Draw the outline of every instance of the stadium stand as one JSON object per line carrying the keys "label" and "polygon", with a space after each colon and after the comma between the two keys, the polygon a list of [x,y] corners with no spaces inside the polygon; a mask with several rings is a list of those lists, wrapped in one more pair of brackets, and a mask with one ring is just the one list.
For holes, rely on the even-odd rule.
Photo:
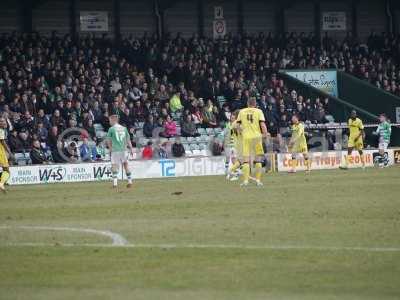
{"label": "stadium stand", "polygon": [[61,147],[57,142],[60,134],[71,128],[81,128],[92,142],[91,147],[99,146],[93,152],[92,160],[107,159],[106,149],[99,149],[108,129],[108,115],[118,113],[122,124],[128,127],[139,153],[152,137],[169,139],[180,135],[187,155],[207,154],[210,148],[211,137],[221,134],[224,124],[234,110],[244,107],[249,97],[257,97],[268,122],[269,130],[278,136],[288,128],[291,114],[298,113],[306,123],[319,124],[333,121],[329,113],[330,99],[305,98],[295,90],[290,89],[277,72],[281,69],[322,69],[333,68],[350,73],[390,92],[399,95],[400,72],[397,68],[399,40],[393,36],[372,34],[365,43],[359,43],[349,34],[341,41],[323,37],[321,47],[313,34],[298,34],[293,32],[282,35],[267,34],[227,36],[222,40],[200,38],[196,35],[186,39],[179,36],[159,40],[145,35],[139,39],[125,38],[117,45],[105,36],[83,36],[73,40],[70,35],[60,36],[54,33],[50,36],[44,36],[37,33],[25,34],[3,34],[0,39],[0,50],[2,54],[0,80],[0,104],[10,128],[10,145],[18,164],[30,163],[25,154],[31,150],[33,141],[38,139],[49,159],[57,161],[55,152]]}

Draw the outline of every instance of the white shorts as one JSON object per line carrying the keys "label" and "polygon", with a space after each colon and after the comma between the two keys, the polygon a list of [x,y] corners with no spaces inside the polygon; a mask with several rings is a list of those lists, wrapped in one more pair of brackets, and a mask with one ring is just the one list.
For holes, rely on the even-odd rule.
{"label": "white shorts", "polygon": [[118,152],[112,152],[111,155],[111,163],[117,165],[124,163],[128,161],[128,152],[126,151],[120,151]]}
{"label": "white shorts", "polygon": [[388,143],[386,142],[380,142],[378,148],[380,150],[387,150],[388,146]]}

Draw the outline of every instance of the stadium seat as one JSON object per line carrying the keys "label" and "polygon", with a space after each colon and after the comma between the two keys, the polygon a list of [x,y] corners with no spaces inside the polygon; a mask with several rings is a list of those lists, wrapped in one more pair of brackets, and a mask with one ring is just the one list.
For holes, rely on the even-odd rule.
{"label": "stadium seat", "polygon": [[106,137],[107,133],[104,131],[100,131],[96,132],[96,137],[98,138],[102,138]]}
{"label": "stadium seat", "polygon": [[197,149],[196,149],[192,150],[193,157],[194,156],[200,156],[201,155],[201,151]]}
{"label": "stadium seat", "polygon": [[201,135],[206,135],[207,133],[205,129],[206,128],[198,128],[198,133]]}
{"label": "stadium seat", "polygon": [[212,128],[206,128],[206,132],[209,136],[210,135],[214,134],[214,129]]}
{"label": "stadium seat", "polygon": [[335,120],[333,116],[331,115],[327,115],[325,116],[326,120],[329,120],[327,121],[331,123],[335,122]]}
{"label": "stadium seat", "polygon": [[199,143],[198,146],[199,144],[199,149],[202,150],[206,150],[208,148],[208,144],[206,143]]}
{"label": "stadium seat", "polygon": [[99,131],[104,131],[104,127],[101,125],[103,124],[97,123],[93,125],[94,128],[96,132]]}
{"label": "stadium seat", "polygon": [[139,137],[137,138],[142,137],[143,137],[143,130],[141,129],[137,130],[136,131],[136,137]]}
{"label": "stadium seat", "polygon": [[143,138],[142,138],[140,143],[142,146],[146,146],[150,140],[151,139]]}
{"label": "stadium seat", "polygon": [[202,135],[199,137],[199,141],[203,142],[207,141],[206,137],[208,137],[206,135]]}
{"label": "stadium seat", "polygon": [[15,153],[14,155],[15,161],[17,164],[18,165],[26,165],[30,163],[30,157],[29,153],[25,152],[27,153]]}
{"label": "stadium seat", "polygon": [[219,134],[223,131],[222,130],[221,128],[214,128],[214,133],[218,135]]}
{"label": "stadium seat", "polygon": [[205,149],[204,149],[199,152],[201,152],[201,156],[212,156],[212,154],[209,150]]}
{"label": "stadium seat", "polygon": [[223,104],[227,101],[226,100],[224,96],[223,96],[219,96],[218,95],[217,100],[221,106]]}
{"label": "stadium seat", "polygon": [[137,140],[137,146],[139,147],[143,145],[143,141],[144,137],[138,137]]}
{"label": "stadium seat", "polygon": [[208,135],[204,135],[203,137],[202,135],[202,140],[205,142],[209,142],[213,137]]}
{"label": "stadium seat", "polygon": [[197,144],[190,144],[190,148],[192,151],[195,150],[199,150],[199,145]]}

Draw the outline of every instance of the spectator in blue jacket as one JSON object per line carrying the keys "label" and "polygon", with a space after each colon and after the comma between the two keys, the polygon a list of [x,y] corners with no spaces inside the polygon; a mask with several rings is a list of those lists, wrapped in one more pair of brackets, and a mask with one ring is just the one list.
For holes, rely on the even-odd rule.
{"label": "spectator in blue jacket", "polygon": [[153,136],[153,131],[156,126],[154,123],[154,117],[151,115],[149,115],[146,121],[143,126],[143,133],[146,138],[152,138]]}
{"label": "spectator in blue jacket", "polygon": [[90,147],[89,142],[88,144],[88,140],[85,136],[85,138],[83,138],[83,142],[79,149],[80,153],[80,157],[83,162],[90,162],[96,158],[96,148],[94,147]]}

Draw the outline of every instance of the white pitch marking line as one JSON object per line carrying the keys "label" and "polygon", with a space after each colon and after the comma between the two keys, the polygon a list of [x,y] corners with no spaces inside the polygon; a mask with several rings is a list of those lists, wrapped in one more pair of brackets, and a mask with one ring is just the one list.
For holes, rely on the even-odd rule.
{"label": "white pitch marking line", "polygon": [[0,229],[18,229],[29,230],[52,231],[65,231],[74,232],[87,233],[99,235],[104,236],[109,238],[113,241],[112,242],[111,246],[123,246],[128,244],[128,241],[121,235],[117,233],[109,231],[91,229],[87,228],[60,227],[42,226],[0,226]]}
{"label": "white pitch marking line", "polygon": [[0,247],[73,247],[79,247],[108,248],[112,247],[125,248],[140,248],[147,249],[151,248],[162,249],[227,249],[250,250],[277,250],[286,251],[305,250],[328,251],[351,251],[374,252],[400,252],[400,248],[392,247],[332,247],[328,246],[324,247],[314,246],[290,246],[258,245],[247,245],[203,244],[130,244],[115,245],[111,244],[74,244],[68,243],[62,244],[40,243],[11,243],[0,245]]}
{"label": "white pitch marking line", "polygon": [[121,235],[115,232],[85,228],[61,227],[39,226],[4,226],[0,226],[0,229],[13,229],[34,230],[65,231],[87,233],[100,235],[108,237],[112,240],[112,244],[95,244],[97,243],[89,244],[85,243],[81,244],[77,243],[59,243],[55,244],[47,243],[16,243],[0,244],[0,247],[8,246],[17,247],[50,247],[54,246],[63,247],[96,247],[107,248],[111,247],[132,248],[147,248],[170,249],[223,249],[266,250],[308,250],[331,251],[354,251],[377,252],[400,252],[400,248],[396,247],[346,247],[324,246],[300,246],[280,245],[240,245],[218,244],[139,244],[129,244],[127,240]]}
{"label": "white pitch marking line", "polygon": [[400,251],[400,248],[392,247],[342,247],[320,246],[310,246],[270,245],[240,245],[218,244],[186,244],[181,245],[177,244],[160,244],[156,245],[148,244],[129,244],[125,247],[146,248],[169,248],[173,249],[178,248],[199,248],[199,249],[203,248],[208,249],[212,248],[217,249],[234,249],[257,250],[310,250],[333,251],[358,251],[381,252],[395,252]]}

